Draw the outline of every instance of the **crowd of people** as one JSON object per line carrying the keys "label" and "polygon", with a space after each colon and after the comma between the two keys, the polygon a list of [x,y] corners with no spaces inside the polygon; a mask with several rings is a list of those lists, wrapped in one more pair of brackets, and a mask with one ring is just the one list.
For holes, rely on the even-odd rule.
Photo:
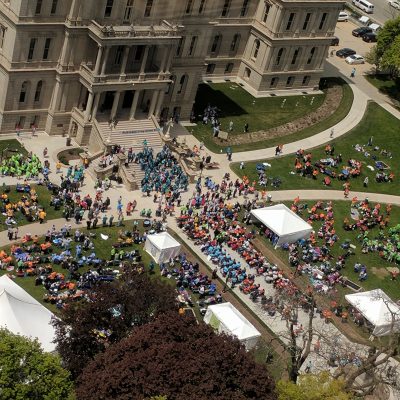
{"label": "crowd of people", "polygon": [[44,167],[39,159],[35,154],[31,153],[25,156],[21,153],[15,153],[9,157],[3,158],[0,167],[0,176],[9,176],[21,178],[28,180],[38,178],[41,171],[44,175],[48,175],[48,171],[47,167]]}

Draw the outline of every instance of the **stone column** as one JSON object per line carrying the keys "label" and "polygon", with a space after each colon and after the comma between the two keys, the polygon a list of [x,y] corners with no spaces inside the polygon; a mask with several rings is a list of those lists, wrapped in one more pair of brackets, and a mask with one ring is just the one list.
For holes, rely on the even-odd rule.
{"label": "stone column", "polygon": [[140,94],[141,91],[136,89],[134,95],[130,112],[130,120],[134,120],[135,118],[136,109],[137,107]]}
{"label": "stone column", "polygon": [[125,80],[126,74],[126,68],[130,50],[130,48],[129,46],[125,46],[123,56],[120,73],[120,80]]}
{"label": "stone column", "polygon": [[160,71],[159,71],[161,74],[164,73],[167,60],[170,52],[172,51],[171,46],[166,46],[164,49],[162,58],[160,66]]}
{"label": "stone column", "polygon": [[60,95],[60,91],[61,85],[60,80],[57,79],[56,82],[55,86],[51,103],[50,107],[49,107],[51,111],[57,111],[58,107],[59,99]]}
{"label": "stone column", "polygon": [[104,76],[105,74],[106,69],[107,65],[108,58],[110,50],[110,48],[108,45],[105,49],[105,52],[102,67],[101,71],[101,75]]}
{"label": "stone column", "polygon": [[120,97],[121,93],[120,91],[116,91],[114,96],[113,107],[112,105],[111,116],[111,120],[115,118],[117,113]]}
{"label": "stone column", "polygon": [[96,62],[94,70],[94,75],[99,75],[101,63],[101,61],[104,49],[100,44],[98,47],[98,52],[96,60]]}
{"label": "stone column", "polygon": [[94,98],[94,102],[92,114],[92,120],[96,118],[97,113],[100,99],[101,95],[101,93],[96,93]]}
{"label": "stone column", "polygon": [[64,41],[60,56],[59,61],[59,65],[62,66],[68,64],[66,60],[69,54],[69,46],[70,34],[67,32],[66,31]]}
{"label": "stone column", "polygon": [[93,92],[90,92],[89,90],[89,94],[87,103],[84,115],[84,121],[87,122],[89,121],[90,116],[93,104],[93,101],[94,97]]}
{"label": "stone column", "polygon": [[158,97],[159,92],[158,90],[154,90],[153,93],[149,109],[148,118],[152,118],[151,117],[154,113]]}
{"label": "stone column", "polygon": [[145,48],[143,56],[141,65],[140,72],[141,75],[145,73],[145,69],[148,57],[149,50],[149,46],[146,45]]}
{"label": "stone column", "polygon": [[172,61],[174,54],[174,47],[172,46],[170,46],[169,49],[168,57],[166,62],[165,69],[164,73],[169,75],[170,73],[170,69],[172,62]]}
{"label": "stone column", "polygon": [[158,99],[154,114],[157,119],[158,117],[159,119],[161,110],[163,103],[165,94],[165,90],[160,90],[158,95]]}

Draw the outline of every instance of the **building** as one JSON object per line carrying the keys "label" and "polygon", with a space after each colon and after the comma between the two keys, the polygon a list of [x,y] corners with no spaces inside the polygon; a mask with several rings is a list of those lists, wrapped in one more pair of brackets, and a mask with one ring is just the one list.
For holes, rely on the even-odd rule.
{"label": "building", "polygon": [[93,153],[113,141],[109,120],[124,121],[120,129],[132,132],[143,126],[149,132],[157,127],[157,120],[179,115],[182,120],[190,118],[198,84],[203,80],[234,80],[255,96],[262,96],[278,90],[307,90],[317,88],[339,12],[344,3],[340,0],[54,0],[0,0],[0,132],[14,132],[16,127],[29,130],[32,124],[50,134],[70,133],[80,145],[88,145]]}

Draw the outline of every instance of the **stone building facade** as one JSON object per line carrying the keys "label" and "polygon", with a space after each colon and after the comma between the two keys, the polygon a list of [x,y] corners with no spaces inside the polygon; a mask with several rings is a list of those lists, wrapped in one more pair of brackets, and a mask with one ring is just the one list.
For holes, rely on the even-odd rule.
{"label": "stone building facade", "polygon": [[15,131],[16,126],[28,130],[33,124],[51,134],[70,133],[80,144],[88,144],[93,131],[100,129],[96,122],[114,119],[133,120],[152,118],[157,119],[178,115],[185,121],[190,116],[199,82],[203,80],[229,80],[237,82],[255,96],[264,96],[278,90],[308,90],[317,87],[342,3],[337,0],[53,0],[0,0],[0,128],[2,133]]}

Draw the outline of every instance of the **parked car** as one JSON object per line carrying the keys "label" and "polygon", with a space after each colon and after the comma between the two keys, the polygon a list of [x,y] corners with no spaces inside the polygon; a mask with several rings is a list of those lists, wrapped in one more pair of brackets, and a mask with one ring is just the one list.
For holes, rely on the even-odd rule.
{"label": "parked car", "polygon": [[373,30],[371,31],[377,33],[381,28],[381,26],[379,24],[373,23],[369,25],[369,29],[370,28]]}
{"label": "parked car", "polygon": [[400,2],[396,0],[389,0],[388,2],[390,6],[398,10],[400,10]]}
{"label": "parked car", "polygon": [[365,27],[360,27],[355,29],[352,31],[352,35],[356,37],[362,37],[366,34],[372,32],[372,28],[371,28],[367,26],[363,26]]}
{"label": "parked car", "polygon": [[338,46],[339,44],[339,38],[335,36],[331,38],[331,46]]}
{"label": "parked car", "polygon": [[356,64],[364,64],[365,62],[364,57],[360,55],[356,54],[350,56],[345,59],[346,63],[353,65]]}
{"label": "parked car", "polygon": [[338,20],[340,22],[347,22],[349,18],[349,16],[346,12],[342,11],[339,13]]}
{"label": "parked car", "polygon": [[363,35],[362,40],[369,43],[378,41],[377,40],[377,34],[373,32],[366,33],[368,34]]}
{"label": "parked car", "polygon": [[348,48],[342,48],[336,52],[336,56],[343,58],[345,58],[352,55],[356,54],[356,51],[352,49]]}

